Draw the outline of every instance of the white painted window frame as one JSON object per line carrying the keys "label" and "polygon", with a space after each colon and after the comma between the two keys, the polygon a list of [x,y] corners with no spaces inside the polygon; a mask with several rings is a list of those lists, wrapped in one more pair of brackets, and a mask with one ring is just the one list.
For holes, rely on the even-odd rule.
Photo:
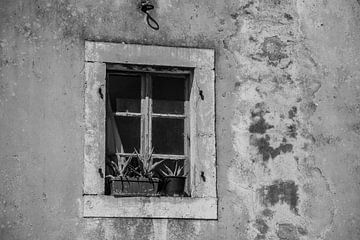
{"label": "white painted window frame", "polygon": [[[169,47],[110,43],[85,41],[85,75],[86,80],[85,99],[85,125],[84,148],[83,217],[114,217],[137,218],[176,218],[217,220],[216,163],[215,132],[215,86],[214,63],[214,49],[204,49]],[[190,104],[190,181],[191,197],[117,197],[104,195],[105,185],[104,181],[105,167],[105,116],[106,110],[105,105],[106,63],[112,63],[191,68],[193,72],[193,83],[191,87]]]}

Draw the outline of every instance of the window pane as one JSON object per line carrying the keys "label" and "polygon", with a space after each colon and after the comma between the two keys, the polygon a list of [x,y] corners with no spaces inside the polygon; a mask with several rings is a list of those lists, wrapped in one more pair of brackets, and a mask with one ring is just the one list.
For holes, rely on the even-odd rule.
{"label": "window pane", "polygon": [[110,96],[111,106],[113,111],[124,112],[140,112],[141,100],[141,76],[137,75],[123,75],[109,74],[108,89]]}
{"label": "window pane", "polygon": [[124,150],[125,153],[133,153],[135,148],[136,148],[138,152],[140,148],[140,129],[141,119],[137,117],[116,117],[115,119],[119,133]]}
{"label": "window pane", "polygon": [[152,142],[154,149],[154,153],[159,154],[163,154],[184,155],[184,119],[154,118],[152,120]]}
{"label": "window pane", "polygon": [[185,113],[184,112],[185,90],[185,77],[152,76],[152,86],[153,108],[153,112],[156,113],[181,114]]}

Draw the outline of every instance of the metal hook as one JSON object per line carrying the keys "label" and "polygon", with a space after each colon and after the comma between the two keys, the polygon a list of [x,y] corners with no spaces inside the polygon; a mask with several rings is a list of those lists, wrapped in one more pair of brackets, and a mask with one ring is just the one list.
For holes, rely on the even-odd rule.
{"label": "metal hook", "polygon": [[150,10],[154,9],[154,6],[147,0],[141,2],[141,8],[140,6],[141,11],[145,13],[146,15],[146,19],[147,23],[151,28],[155,30],[159,30],[159,25],[154,18],[152,18],[148,12]]}

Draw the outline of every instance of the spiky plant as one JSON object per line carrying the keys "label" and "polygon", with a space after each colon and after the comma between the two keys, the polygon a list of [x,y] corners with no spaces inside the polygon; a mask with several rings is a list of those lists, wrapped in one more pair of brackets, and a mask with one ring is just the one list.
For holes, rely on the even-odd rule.
{"label": "spiky plant", "polygon": [[181,170],[182,171],[184,167],[182,166],[178,166],[178,162],[176,162],[175,166],[174,171],[169,168],[168,166],[164,165],[164,166],[166,170],[166,172],[165,172],[162,170],[160,170],[162,174],[166,177],[171,176],[185,176],[185,174],[181,174]]}
{"label": "spiky plant", "polygon": [[164,160],[154,163],[153,160],[152,153],[153,155],[154,148],[152,148],[150,153],[139,154],[137,150],[135,148],[135,153],[137,157],[139,163],[140,169],[140,171],[139,171],[142,176],[148,178],[152,178],[154,173],[155,168],[164,161]]}
{"label": "spiky plant", "polygon": [[121,177],[126,177],[129,171],[131,171],[133,170],[128,168],[131,167],[129,164],[131,161],[132,160],[132,156],[129,156],[128,158],[121,156],[120,157],[120,153],[115,153],[117,158],[117,163],[111,160],[108,166],[113,170],[114,174],[115,175],[107,175],[106,177],[110,178]]}

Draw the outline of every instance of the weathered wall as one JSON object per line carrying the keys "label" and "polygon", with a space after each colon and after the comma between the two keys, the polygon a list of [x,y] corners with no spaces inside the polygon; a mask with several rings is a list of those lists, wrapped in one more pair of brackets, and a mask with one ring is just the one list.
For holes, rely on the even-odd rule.
{"label": "weathered wall", "polygon": [[[303,239],[356,240],[360,238],[360,43],[360,2],[355,0],[232,0],[219,1],[173,0],[156,0],[153,15],[159,21],[161,29],[156,32],[147,27],[135,0],[61,0],[57,1],[37,0],[0,0],[0,162],[0,239],[250,239],[299,240]],[[81,213],[83,145],[84,59],[84,39],[89,40],[190,47],[212,48],[216,50],[216,109],[219,212],[219,221],[163,220],[137,219],[82,219]]]}

